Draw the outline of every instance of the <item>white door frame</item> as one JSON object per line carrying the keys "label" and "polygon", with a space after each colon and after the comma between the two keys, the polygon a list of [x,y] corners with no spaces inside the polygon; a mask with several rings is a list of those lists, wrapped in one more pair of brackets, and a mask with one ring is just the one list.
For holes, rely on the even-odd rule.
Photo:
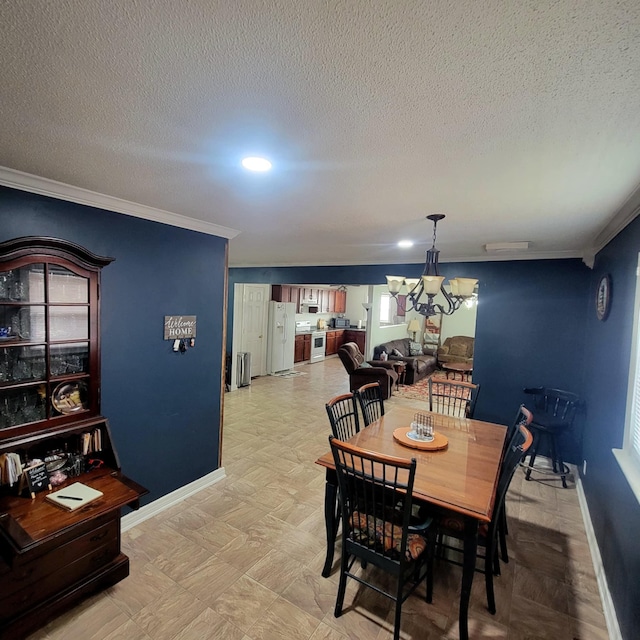
{"label": "white door frame", "polygon": [[[244,283],[234,284],[234,297],[231,357],[231,379],[230,390],[233,391],[237,389],[237,354],[245,350],[243,342],[244,330],[243,332],[244,306]],[[270,297],[270,284],[264,284],[262,285],[258,283],[251,286],[262,286],[265,290],[264,301],[265,299],[265,307],[263,333],[265,337],[265,347],[267,340],[268,304]],[[258,370],[261,375],[266,375],[266,347],[258,360],[260,360]]]}

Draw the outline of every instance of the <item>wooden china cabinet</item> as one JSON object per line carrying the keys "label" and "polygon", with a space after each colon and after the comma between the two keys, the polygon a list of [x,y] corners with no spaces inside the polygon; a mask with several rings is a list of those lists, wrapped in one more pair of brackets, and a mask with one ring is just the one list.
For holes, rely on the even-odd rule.
{"label": "wooden china cabinet", "polygon": [[[100,415],[100,361],[99,300],[100,272],[113,258],[100,257],[73,243],[52,238],[26,237],[0,243],[0,467],[3,471],[0,487],[0,638],[22,638],[89,594],[113,584],[129,575],[129,559],[120,552],[120,511],[123,506],[137,507],[146,490],[123,475],[107,419]],[[78,481],[102,492],[104,496],[78,510],[66,511],[44,499],[51,489],[31,493],[7,474],[8,461],[18,458],[23,466],[38,464],[56,491]]]}

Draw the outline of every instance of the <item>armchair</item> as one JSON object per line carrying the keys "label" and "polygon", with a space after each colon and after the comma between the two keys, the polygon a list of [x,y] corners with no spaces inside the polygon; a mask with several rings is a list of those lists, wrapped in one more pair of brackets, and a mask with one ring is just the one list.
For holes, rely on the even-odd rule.
{"label": "armchair", "polygon": [[370,361],[366,362],[356,343],[350,342],[342,345],[338,350],[338,355],[346,370],[349,376],[350,391],[354,391],[366,384],[376,382],[380,384],[383,399],[390,398],[394,385],[397,383],[398,375],[395,370],[393,362],[387,361]]}
{"label": "armchair", "polygon": [[438,364],[447,363],[456,363],[473,364],[474,346],[475,337],[463,336],[449,336],[445,341],[441,347],[437,351],[437,356]]}

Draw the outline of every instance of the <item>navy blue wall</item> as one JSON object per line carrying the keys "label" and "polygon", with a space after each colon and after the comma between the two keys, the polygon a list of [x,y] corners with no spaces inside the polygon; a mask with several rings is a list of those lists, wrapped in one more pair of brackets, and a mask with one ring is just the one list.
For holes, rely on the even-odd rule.
{"label": "navy blue wall", "polygon": [[[102,414],[108,417],[124,473],[151,490],[145,500],[149,502],[218,468],[223,330],[224,284],[226,269],[226,239],[10,189],[0,188],[0,241],[31,235],[51,236],[74,242],[97,254],[114,257],[115,261],[102,270],[101,308],[102,364]],[[171,342],[162,340],[164,315],[197,315],[197,345],[182,355],[171,351]]]}
{"label": "navy blue wall", "polygon": [[[589,355],[586,363],[585,391],[589,401],[589,410],[585,423],[583,455],[587,462],[587,473],[582,479],[609,586],[624,639],[638,638],[640,626],[640,545],[637,538],[640,532],[640,507],[612,453],[612,448],[622,448],[632,334],[637,261],[640,248],[640,217],[622,232],[597,255],[592,277],[587,325],[589,340]],[[596,320],[593,301],[598,280],[606,272],[612,276],[612,302],[609,317],[603,322]]]}
{"label": "navy blue wall", "polygon": [[[590,288],[590,271],[579,259],[535,261],[466,263],[446,263],[440,267],[445,276],[479,277],[479,303],[477,315],[474,378],[482,386],[475,415],[480,419],[502,423],[511,422],[520,403],[525,400],[521,390],[527,386],[551,386],[582,393],[586,338],[585,333],[586,313]],[[386,273],[399,273],[415,277],[420,276],[422,265],[404,265],[286,268],[233,268],[229,270],[229,285],[231,296],[234,283],[309,284],[384,284]],[[563,443],[567,461],[580,462],[581,426],[577,425],[575,432]],[[229,304],[230,314],[233,308],[232,299]]]}

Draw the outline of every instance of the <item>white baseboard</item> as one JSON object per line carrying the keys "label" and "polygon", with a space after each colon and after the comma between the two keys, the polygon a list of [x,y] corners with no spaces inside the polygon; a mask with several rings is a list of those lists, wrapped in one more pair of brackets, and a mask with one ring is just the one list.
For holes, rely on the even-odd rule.
{"label": "white baseboard", "polygon": [[590,516],[588,506],[581,480],[576,470],[576,486],[580,505],[583,517],[584,524],[601,598],[606,623],[610,640],[622,640],[622,637],[613,601],[608,586],[600,552]]}
{"label": "white baseboard", "polygon": [[203,489],[218,482],[226,477],[224,467],[222,467],[146,505],[142,506],[139,510],[129,513],[122,517],[121,522],[121,531],[124,532],[134,527],[148,519],[179,503],[188,497],[197,493]]}

